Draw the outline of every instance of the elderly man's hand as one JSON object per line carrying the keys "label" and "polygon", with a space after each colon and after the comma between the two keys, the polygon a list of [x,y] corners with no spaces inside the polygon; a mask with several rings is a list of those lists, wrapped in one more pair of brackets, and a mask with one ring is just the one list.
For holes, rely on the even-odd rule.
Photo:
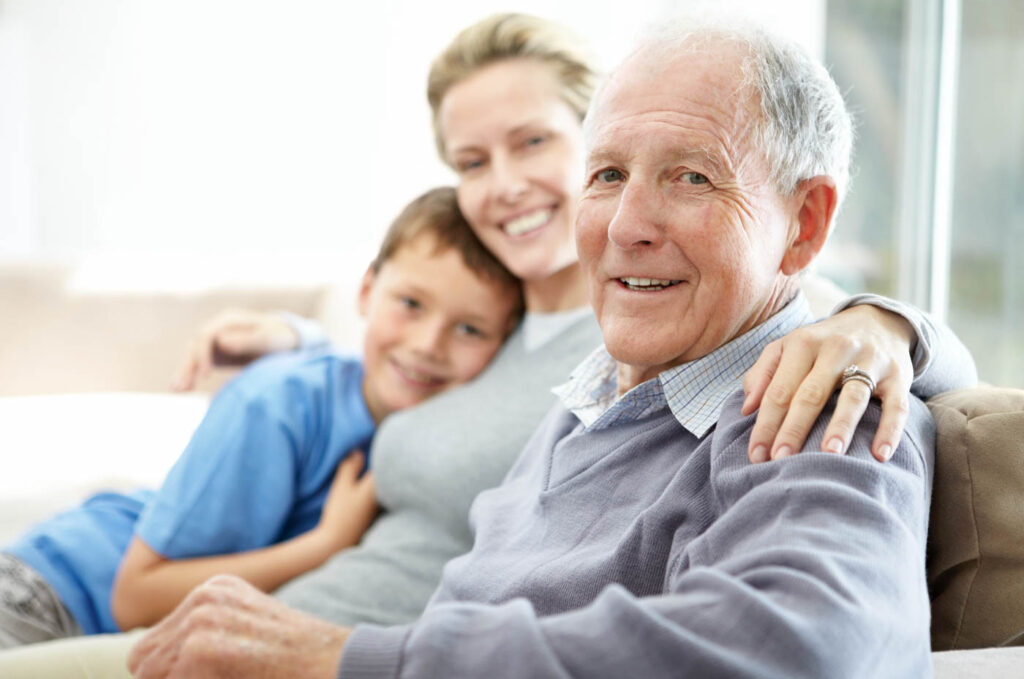
{"label": "elderly man's hand", "polygon": [[749,453],[752,463],[781,458],[800,451],[805,439],[848,366],[855,365],[864,370],[877,384],[873,392],[864,381],[852,380],[843,385],[837,405],[824,435],[822,447],[827,452],[844,453],[872,394],[882,401],[881,419],[871,449],[877,459],[886,462],[899,443],[908,414],[910,386],[913,380],[912,345],[916,338],[909,323],[899,315],[870,305],[858,305],[817,323],[799,329],[768,345],[744,379],[745,400],[742,413],[748,414],[760,408],[750,440]]}
{"label": "elderly man's hand", "polygon": [[299,346],[299,336],[295,330],[277,313],[235,309],[222,312],[206,323],[191,342],[185,356],[172,378],[172,388],[177,391],[186,391],[194,387],[197,380],[209,375],[218,359],[239,362],[245,362],[270,353],[295,349]]}
{"label": "elderly man's hand", "polygon": [[335,677],[342,652],[349,631],[290,608],[236,577],[218,576],[198,587],[164,620],[138,642],[129,656],[129,668],[136,679],[183,679],[230,678],[261,679],[301,677],[312,679],[331,679]]}

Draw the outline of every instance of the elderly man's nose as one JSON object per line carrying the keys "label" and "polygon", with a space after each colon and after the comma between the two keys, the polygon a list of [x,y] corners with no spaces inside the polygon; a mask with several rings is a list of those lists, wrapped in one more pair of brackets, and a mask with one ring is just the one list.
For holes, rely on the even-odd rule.
{"label": "elderly man's nose", "polygon": [[656,212],[650,198],[641,191],[627,187],[623,192],[615,213],[608,227],[608,239],[618,246],[625,249],[637,247],[654,246],[660,244],[663,238],[663,232],[657,220]]}

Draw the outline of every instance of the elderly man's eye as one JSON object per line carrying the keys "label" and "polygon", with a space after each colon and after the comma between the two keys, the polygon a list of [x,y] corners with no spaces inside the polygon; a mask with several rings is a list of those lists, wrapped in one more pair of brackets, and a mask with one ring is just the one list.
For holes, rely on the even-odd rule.
{"label": "elderly man's eye", "polygon": [[710,183],[708,179],[705,175],[695,172],[686,172],[683,176],[688,183],[694,185],[702,185]]}
{"label": "elderly man's eye", "polygon": [[613,183],[621,181],[624,179],[623,173],[616,169],[610,168],[601,170],[595,174],[595,178],[600,182],[605,183]]}

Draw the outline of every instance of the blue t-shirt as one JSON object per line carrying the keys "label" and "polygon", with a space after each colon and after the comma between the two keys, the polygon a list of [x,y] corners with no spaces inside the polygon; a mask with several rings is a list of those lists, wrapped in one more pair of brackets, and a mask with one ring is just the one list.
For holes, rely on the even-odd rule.
{"label": "blue t-shirt", "polygon": [[86,634],[119,631],[110,610],[111,591],[117,567],[134,533],[167,559],[181,559],[238,552],[268,546],[304,533],[316,525],[339,462],[355,448],[367,451],[375,426],[362,394],[363,368],[358,358],[330,353],[302,353],[268,357],[249,367],[221,390],[159,491],[143,490],[130,494],[100,493],[81,506],[43,522],[5,549],[44,576]]}

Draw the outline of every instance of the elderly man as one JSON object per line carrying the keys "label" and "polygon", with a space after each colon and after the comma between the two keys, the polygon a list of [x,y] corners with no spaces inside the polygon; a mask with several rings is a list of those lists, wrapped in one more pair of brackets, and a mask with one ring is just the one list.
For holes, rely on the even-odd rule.
{"label": "elderly man", "polygon": [[234,579],[208,583],[138,644],[129,662],[137,677],[266,676],[338,677],[917,676],[929,674],[928,606],[923,569],[933,432],[924,406],[912,401],[905,436],[887,465],[872,461],[869,448],[879,409],[872,403],[845,456],[819,453],[827,412],[809,439],[806,454],[754,465],[746,454],[753,417],[741,415],[740,379],[767,343],[811,319],[796,281],[826,240],[847,176],[851,126],[840,96],[824,69],[794,46],[754,31],[703,30],[651,38],[612,75],[587,119],[588,168],[576,239],[605,343],[558,392],[563,405],[550,413],[501,487],[480,495],[473,509],[474,550],[449,564],[434,599],[421,620],[410,626],[338,628],[291,611]]}

